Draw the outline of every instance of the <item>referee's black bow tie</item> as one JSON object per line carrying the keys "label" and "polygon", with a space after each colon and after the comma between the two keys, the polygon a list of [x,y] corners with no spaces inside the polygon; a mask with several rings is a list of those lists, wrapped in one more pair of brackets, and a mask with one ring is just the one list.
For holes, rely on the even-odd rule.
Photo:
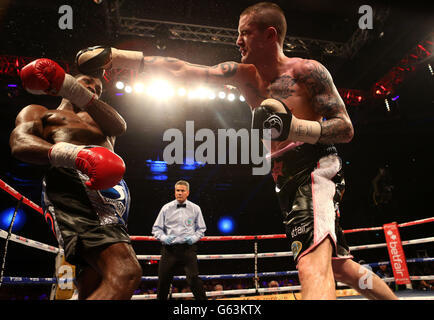
{"label": "referee's black bow tie", "polygon": [[185,209],[186,205],[185,203],[183,204],[177,204],[177,208],[180,208],[184,207]]}

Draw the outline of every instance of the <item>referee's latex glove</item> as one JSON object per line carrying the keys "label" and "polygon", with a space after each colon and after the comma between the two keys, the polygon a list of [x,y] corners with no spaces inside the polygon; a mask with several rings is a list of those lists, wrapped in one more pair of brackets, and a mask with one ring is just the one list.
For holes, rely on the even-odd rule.
{"label": "referee's latex glove", "polygon": [[185,237],[184,240],[184,242],[190,245],[194,244],[193,243],[193,241],[191,237]]}
{"label": "referee's latex glove", "polygon": [[175,238],[176,237],[171,235],[169,236],[164,240],[163,241],[164,244],[169,245],[174,241]]}

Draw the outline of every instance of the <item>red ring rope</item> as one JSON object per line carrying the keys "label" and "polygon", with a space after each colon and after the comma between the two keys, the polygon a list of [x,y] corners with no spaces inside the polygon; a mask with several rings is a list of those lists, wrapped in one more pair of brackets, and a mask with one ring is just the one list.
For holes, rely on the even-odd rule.
{"label": "red ring rope", "polygon": [[[216,241],[239,240],[254,240],[273,239],[277,239],[286,238],[286,234],[275,234],[273,235],[259,235],[237,236],[210,236],[204,237],[199,241]],[[43,209],[30,200],[23,196],[18,192],[0,179],[0,188],[4,190],[15,198],[19,200],[23,197],[23,203],[27,205],[43,215]],[[398,227],[404,227],[416,225],[425,223],[434,222],[434,217],[398,224]],[[352,233],[366,231],[370,231],[381,230],[384,228],[383,227],[379,227],[361,228],[357,229],[343,230],[344,233]],[[154,237],[150,236],[130,236],[132,241],[157,241]]]}

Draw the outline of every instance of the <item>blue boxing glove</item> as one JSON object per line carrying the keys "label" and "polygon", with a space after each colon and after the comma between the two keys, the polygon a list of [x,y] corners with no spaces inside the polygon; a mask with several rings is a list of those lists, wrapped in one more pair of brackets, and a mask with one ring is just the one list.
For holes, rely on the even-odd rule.
{"label": "blue boxing glove", "polygon": [[170,245],[174,240],[175,238],[176,237],[171,235],[169,236],[165,239],[164,238],[163,243],[166,245]]}
{"label": "blue boxing glove", "polygon": [[194,244],[193,243],[193,241],[191,237],[185,237],[184,240],[184,242],[190,245]]}

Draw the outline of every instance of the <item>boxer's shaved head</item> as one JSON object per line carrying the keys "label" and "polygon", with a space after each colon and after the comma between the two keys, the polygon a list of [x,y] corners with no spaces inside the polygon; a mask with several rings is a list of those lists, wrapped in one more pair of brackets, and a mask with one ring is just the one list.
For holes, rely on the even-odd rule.
{"label": "boxer's shaved head", "polygon": [[248,7],[239,15],[242,16],[249,15],[251,18],[253,23],[257,25],[259,29],[264,30],[269,27],[273,27],[276,29],[279,40],[279,42],[282,47],[285,39],[287,29],[287,25],[284,13],[282,9],[276,4],[268,2],[261,2]]}

